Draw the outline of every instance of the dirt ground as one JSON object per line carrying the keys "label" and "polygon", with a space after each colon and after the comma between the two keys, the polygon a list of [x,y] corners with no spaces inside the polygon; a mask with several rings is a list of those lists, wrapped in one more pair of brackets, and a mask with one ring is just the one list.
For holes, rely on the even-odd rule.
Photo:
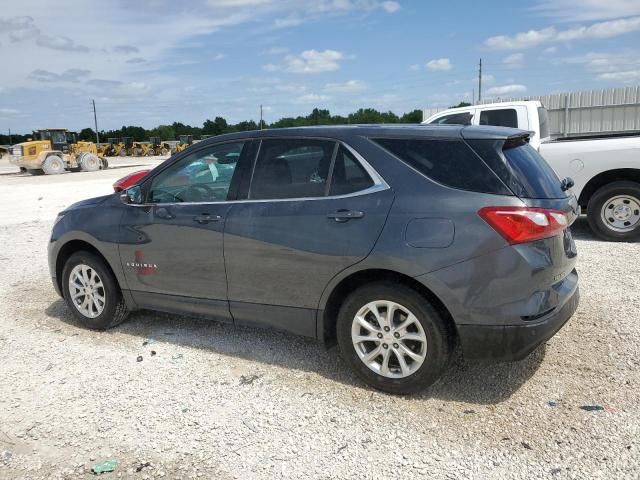
{"label": "dirt ground", "polygon": [[521,363],[467,363],[458,356],[442,380],[427,391],[411,397],[396,397],[370,390],[352,375],[336,353],[313,341],[281,333],[143,311],[132,314],[126,323],[103,334],[82,329],[53,289],[47,268],[46,247],[55,214],[77,200],[110,192],[113,181],[127,173],[159,163],[158,159],[112,159],[110,170],[37,177],[20,174],[2,158],[0,168],[0,479],[88,478],[95,463],[112,459],[118,462],[114,472],[101,475],[105,478],[239,478],[243,479],[304,478],[552,478],[640,478],[640,244],[614,244],[594,240],[583,218],[574,227],[579,253],[582,301],[574,318],[553,338]]}

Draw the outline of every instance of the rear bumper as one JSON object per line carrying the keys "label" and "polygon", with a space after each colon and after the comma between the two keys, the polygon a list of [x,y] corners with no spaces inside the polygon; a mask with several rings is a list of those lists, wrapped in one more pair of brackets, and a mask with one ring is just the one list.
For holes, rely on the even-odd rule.
{"label": "rear bumper", "polygon": [[541,344],[552,337],[571,317],[576,310],[579,302],[579,290],[577,286],[564,305],[548,316],[542,321],[538,321],[529,325],[457,325],[458,334],[462,345],[463,353],[466,358],[477,358],[504,361],[522,360]]}

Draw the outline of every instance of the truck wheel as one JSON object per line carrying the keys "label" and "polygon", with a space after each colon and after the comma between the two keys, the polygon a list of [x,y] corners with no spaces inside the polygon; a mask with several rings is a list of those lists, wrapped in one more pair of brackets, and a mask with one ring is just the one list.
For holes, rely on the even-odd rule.
{"label": "truck wheel", "polygon": [[44,171],[41,169],[27,169],[29,170],[25,170],[33,176],[39,176],[44,174]]}
{"label": "truck wheel", "polygon": [[82,171],[92,172],[100,169],[101,163],[99,157],[93,154],[87,153],[83,153],[80,159],[80,167]]}
{"label": "truck wheel", "polygon": [[605,240],[612,241],[632,241],[640,238],[640,183],[625,181],[617,181],[606,185],[597,190],[589,200],[587,208],[587,215],[590,226],[596,235]]}
{"label": "truck wheel", "polygon": [[46,175],[62,174],[65,170],[65,165],[63,160],[60,156],[56,155],[51,155],[46,158],[42,166],[42,169]]}
{"label": "truck wheel", "polygon": [[86,327],[91,329],[104,330],[115,326],[124,321],[129,313],[115,278],[103,260],[90,252],[80,251],[72,254],[64,266],[62,278],[62,287],[65,301],[75,317]]}
{"label": "truck wheel", "polygon": [[337,322],[337,338],[341,355],[361,379],[374,388],[394,394],[409,394],[422,390],[436,381],[444,370],[450,357],[452,342],[445,321],[433,306],[422,295],[406,286],[390,282],[381,282],[363,286],[347,297],[340,309]]}

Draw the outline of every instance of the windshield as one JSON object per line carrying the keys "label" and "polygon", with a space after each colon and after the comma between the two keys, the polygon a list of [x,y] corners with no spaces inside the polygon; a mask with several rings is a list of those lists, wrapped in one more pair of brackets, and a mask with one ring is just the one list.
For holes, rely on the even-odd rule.
{"label": "windshield", "polygon": [[66,140],[66,136],[65,132],[61,131],[54,131],[52,132],[51,133],[51,139],[53,143],[67,143]]}

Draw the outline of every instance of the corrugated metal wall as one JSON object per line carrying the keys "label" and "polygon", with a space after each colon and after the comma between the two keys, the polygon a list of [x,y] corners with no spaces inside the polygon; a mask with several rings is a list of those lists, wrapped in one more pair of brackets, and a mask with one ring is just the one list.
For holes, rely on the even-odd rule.
{"label": "corrugated metal wall", "polygon": [[[522,100],[540,100],[545,106],[549,113],[551,135],[555,137],[573,134],[591,134],[603,132],[620,132],[636,130],[640,130],[640,86],[627,87],[564,93],[549,95],[503,99],[486,99],[481,103],[489,103]],[[425,119],[434,114],[445,109],[432,108],[422,111]]]}

